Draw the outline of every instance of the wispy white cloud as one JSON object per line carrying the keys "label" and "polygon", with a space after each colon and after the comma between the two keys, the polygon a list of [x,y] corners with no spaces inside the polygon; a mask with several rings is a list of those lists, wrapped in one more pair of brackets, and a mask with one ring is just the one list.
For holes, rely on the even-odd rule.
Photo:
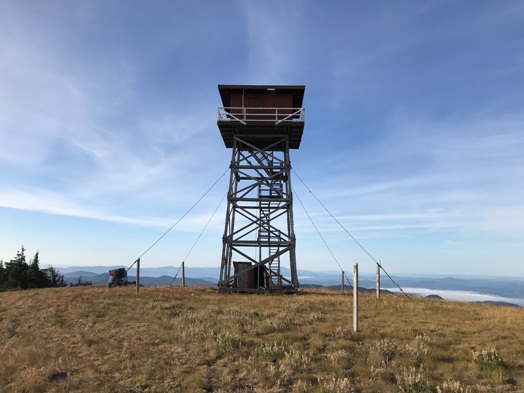
{"label": "wispy white cloud", "polygon": [[91,124],[106,120],[129,92],[125,87],[129,82],[129,68],[116,64],[111,67],[102,67],[95,69],[92,64],[84,63],[64,49],[66,38],[70,36],[63,26],[44,23],[36,18],[30,21],[39,25],[36,29],[29,23],[17,23],[17,13],[23,11],[13,6],[10,13],[3,14],[0,21],[9,34],[3,34],[0,38],[0,50],[3,55],[0,61],[0,83],[3,87],[0,91],[0,145],[10,147],[3,150],[0,159],[6,165],[29,168],[53,161],[54,149],[63,140],[78,140],[78,145],[95,154],[95,150],[89,150],[90,138],[97,137],[91,129]]}
{"label": "wispy white cloud", "polygon": [[[69,46],[85,32],[78,30],[71,35],[70,26],[54,25],[35,18],[39,30],[26,23],[17,23],[17,17],[28,19],[23,7],[14,7],[0,19],[8,33],[0,36],[0,86],[0,145],[2,149],[0,161],[7,170],[1,178],[2,206],[115,221],[141,222],[155,226],[163,219],[133,218],[134,212],[154,203],[165,208],[175,200],[183,198],[195,198],[219,172],[214,173],[216,167],[207,165],[207,160],[223,159],[223,168],[227,167],[224,151],[212,148],[205,134],[214,119],[214,107],[209,108],[210,97],[202,101],[210,116],[202,116],[202,107],[191,108],[147,105],[142,95],[143,64],[117,60],[117,55],[103,62],[78,52]],[[93,18],[99,10],[86,7],[88,18]],[[19,176],[23,180],[13,189],[12,179]],[[99,207],[92,210],[78,208],[85,205]],[[43,199],[27,199],[33,194]],[[202,185],[195,184],[195,180],[202,180]]]}
{"label": "wispy white cloud", "polygon": [[[66,198],[61,197],[60,195],[43,190],[22,191],[17,189],[4,189],[0,197],[0,206],[9,208],[49,214],[61,215],[124,223],[139,225],[150,225],[163,226],[158,222],[154,222],[117,216],[105,215],[96,210],[77,205]],[[167,224],[164,221],[163,225]]]}
{"label": "wispy white cloud", "polygon": [[[157,227],[166,229],[177,223],[176,230],[195,232],[201,231],[212,216],[212,210],[208,207],[201,208],[189,214],[190,205],[183,211],[179,211],[176,216],[170,217],[163,216],[147,217],[140,215],[116,215],[106,211],[107,207],[79,205],[71,199],[49,191],[41,189],[22,190],[18,189],[4,189],[0,196],[0,207],[8,208],[40,213],[81,218],[146,227]],[[214,217],[207,227],[215,230],[222,229],[222,216],[220,219]],[[183,221],[178,222],[184,214],[188,214]]]}
{"label": "wispy white cloud", "polygon": [[[313,173],[320,169],[323,173],[315,178],[308,186],[316,188],[315,192],[344,224],[357,231],[378,231],[382,234],[413,230],[424,231],[454,231],[460,233],[485,232],[504,235],[519,236],[524,233],[524,224],[519,214],[524,196],[524,184],[519,180],[524,174],[524,156],[520,153],[524,147],[524,133],[520,131],[522,122],[519,114],[509,116],[501,115],[497,118],[474,116],[460,121],[424,120],[416,116],[403,116],[395,118],[390,127],[389,134],[366,146],[336,151],[321,161],[314,163]],[[314,210],[320,218],[325,212],[319,207]],[[295,180],[295,187],[300,188],[302,184]],[[336,172],[325,168],[339,168]],[[330,230],[337,230],[334,224]]]}
{"label": "wispy white cloud", "polygon": [[289,80],[295,78],[293,71],[298,64],[296,63],[297,53],[300,49],[297,45],[300,34],[302,6],[295,2],[283,1],[269,3],[251,2],[242,2],[244,12],[247,22],[247,31],[249,63],[249,78],[253,84],[290,84]]}
{"label": "wispy white cloud", "polygon": [[[444,299],[451,300],[469,302],[485,302],[489,301],[494,302],[504,302],[512,304],[516,304],[520,306],[524,306],[524,299],[518,298],[510,298],[487,294],[477,293],[477,292],[453,290],[445,290],[421,288],[403,288],[405,293],[411,293],[422,296],[437,295]],[[395,292],[401,292],[396,288],[388,288],[388,290]]]}
{"label": "wispy white cloud", "polygon": [[[520,78],[523,58],[518,50],[522,6],[513,3],[502,6],[407,3],[401,6],[336,3],[326,7],[310,2],[277,1],[268,3],[235,2],[231,8],[210,4],[212,12],[203,13],[189,6],[131,6],[121,10],[120,5],[89,3],[63,5],[60,1],[5,3],[0,19],[3,33],[0,37],[0,206],[31,212],[71,216],[157,228],[168,228],[228,167],[231,152],[225,149],[215,124],[215,109],[220,103],[216,83],[306,84],[307,120],[301,151],[293,152],[293,167],[338,219],[359,237],[392,239],[437,237],[460,243],[462,234],[473,237],[486,234],[515,239],[523,233],[522,212],[524,164]],[[196,231],[202,228],[227,188],[227,177],[185,221],[179,230]],[[295,177],[293,185],[323,232],[339,230]],[[295,200],[297,231],[313,230]],[[211,226],[220,232],[221,223],[216,217]]]}

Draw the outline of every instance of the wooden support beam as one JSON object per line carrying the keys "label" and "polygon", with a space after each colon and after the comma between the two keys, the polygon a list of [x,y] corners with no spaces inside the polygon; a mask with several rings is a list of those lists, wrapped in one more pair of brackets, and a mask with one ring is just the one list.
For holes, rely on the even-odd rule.
{"label": "wooden support beam", "polygon": [[353,330],[354,332],[358,332],[358,263],[355,263],[354,266],[353,288]]}
{"label": "wooden support beam", "polygon": [[136,276],[136,292],[137,296],[139,294],[140,284],[140,257],[137,261]]}
{"label": "wooden support beam", "polygon": [[380,265],[381,264],[377,263],[376,272],[376,294],[377,298],[380,298],[380,291],[381,293],[380,284]]}

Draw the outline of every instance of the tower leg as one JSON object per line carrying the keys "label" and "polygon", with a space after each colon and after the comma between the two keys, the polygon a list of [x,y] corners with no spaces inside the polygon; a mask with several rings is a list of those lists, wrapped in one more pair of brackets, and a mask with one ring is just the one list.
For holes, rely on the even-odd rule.
{"label": "tower leg", "polygon": [[[292,208],[292,197],[290,177],[291,168],[287,135],[263,148],[257,147],[235,136],[233,146],[227,207],[224,231],[219,286],[220,290],[241,292],[264,291],[296,291],[298,288]],[[281,267],[282,261],[289,259],[290,277],[283,277]]]}

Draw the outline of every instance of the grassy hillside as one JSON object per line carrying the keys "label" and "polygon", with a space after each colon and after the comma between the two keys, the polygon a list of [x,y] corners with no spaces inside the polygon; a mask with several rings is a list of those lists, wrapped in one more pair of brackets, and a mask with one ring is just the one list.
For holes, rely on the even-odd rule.
{"label": "grassy hillside", "polygon": [[389,295],[377,299],[369,293],[360,295],[360,333],[352,333],[352,298],[349,294],[312,290],[296,295],[251,295],[219,294],[212,287],[144,287],[137,298],[133,288],[117,288],[110,291],[100,287],[76,287],[0,293],[0,392],[322,392],[524,392],[524,309],[510,308]]}

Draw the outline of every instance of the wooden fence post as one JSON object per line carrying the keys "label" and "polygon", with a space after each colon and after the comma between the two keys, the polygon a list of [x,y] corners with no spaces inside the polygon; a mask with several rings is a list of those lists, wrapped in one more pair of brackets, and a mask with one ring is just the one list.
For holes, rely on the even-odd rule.
{"label": "wooden fence post", "polygon": [[377,263],[376,274],[376,294],[377,298],[380,298],[380,294],[381,290],[380,285],[380,265],[381,264]]}
{"label": "wooden fence post", "polygon": [[354,332],[358,332],[358,263],[355,263],[354,266],[353,288],[353,328]]}
{"label": "wooden fence post", "polygon": [[136,276],[136,292],[137,296],[139,294],[140,282],[140,257],[137,261]]}
{"label": "wooden fence post", "polygon": [[182,287],[185,287],[185,262],[182,262],[182,267],[181,265],[182,273]]}
{"label": "wooden fence post", "polygon": [[344,289],[344,283],[345,273],[342,269],[341,276],[341,290],[343,293]]}

